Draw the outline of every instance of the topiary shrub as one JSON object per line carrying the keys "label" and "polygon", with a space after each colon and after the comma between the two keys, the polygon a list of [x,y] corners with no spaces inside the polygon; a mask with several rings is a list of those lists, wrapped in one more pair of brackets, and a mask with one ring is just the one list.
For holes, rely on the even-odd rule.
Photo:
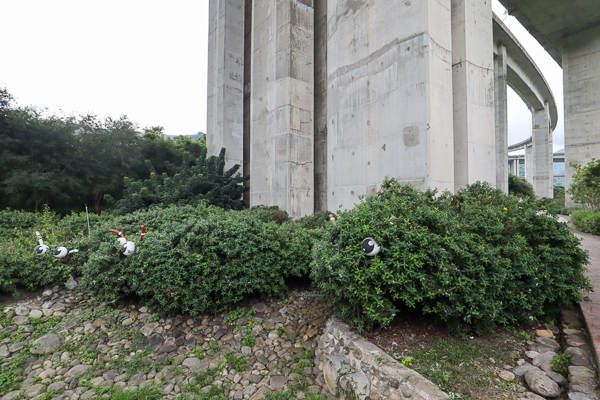
{"label": "topiary shrub", "polygon": [[600,213],[587,210],[578,210],[574,211],[573,210],[572,221],[575,228],[581,231],[595,235],[600,235]]}
{"label": "topiary shrub", "polygon": [[261,210],[225,211],[212,207],[195,211],[195,215],[184,216],[180,207],[173,207],[163,210],[137,212],[111,221],[120,231],[134,230],[142,224],[146,225],[147,233],[139,253],[124,257],[115,243],[116,235],[108,233],[108,226],[92,235],[99,244],[98,249],[92,252],[81,285],[99,299],[110,300],[124,296],[135,296],[152,306],[154,310],[170,314],[181,312],[193,314],[224,311],[251,294],[279,297],[285,293],[285,277],[306,275],[308,271],[313,240],[310,231],[300,229],[291,223],[280,224],[269,221],[273,214]]}
{"label": "topiary shrub", "polygon": [[[477,183],[462,190],[455,196],[445,193],[438,196],[431,189],[423,192],[392,180],[385,182],[377,195],[365,197],[363,202],[351,210],[339,213],[336,223],[328,226],[329,240],[316,244],[311,276],[319,290],[332,300],[341,317],[362,329],[388,325],[404,307],[416,308],[434,315],[451,330],[489,330],[497,324],[505,325],[530,321],[556,307],[565,307],[582,300],[579,290],[592,288],[583,274],[587,256],[567,226],[546,215],[538,215],[539,204],[529,199],[519,204],[519,199],[492,188],[487,184]],[[373,237],[381,246],[381,253],[369,258],[361,250],[361,242],[367,237]],[[340,243],[336,248],[331,242]]]}

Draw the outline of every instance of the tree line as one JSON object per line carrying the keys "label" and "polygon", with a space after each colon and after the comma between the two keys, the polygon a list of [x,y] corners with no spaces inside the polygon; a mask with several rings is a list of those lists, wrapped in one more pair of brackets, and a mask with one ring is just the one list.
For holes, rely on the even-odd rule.
{"label": "tree line", "polygon": [[201,155],[207,155],[204,136],[197,141],[185,136],[165,137],[161,126],[142,129],[126,117],[100,119],[94,115],[68,116],[47,115],[43,109],[32,107],[19,107],[5,88],[0,88],[0,209],[9,208],[37,212],[46,205],[60,213],[83,210],[85,203],[89,204],[99,215],[108,198],[117,199],[123,198],[125,187],[124,178],[134,181],[150,179],[153,174],[163,175],[174,169],[194,166]]}

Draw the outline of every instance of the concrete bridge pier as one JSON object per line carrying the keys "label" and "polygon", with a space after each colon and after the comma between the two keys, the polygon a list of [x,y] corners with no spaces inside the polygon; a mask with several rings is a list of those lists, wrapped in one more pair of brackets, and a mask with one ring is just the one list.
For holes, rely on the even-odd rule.
{"label": "concrete bridge pier", "polygon": [[245,12],[243,3],[236,0],[210,1],[209,9],[210,19],[208,64],[208,109],[207,132],[219,134],[207,134],[207,149],[209,155],[218,155],[222,147],[226,147],[226,169],[238,164],[243,165],[243,121],[244,59],[244,26]]}
{"label": "concrete bridge pier", "polygon": [[452,72],[454,119],[454,185],[455,191],[479,180],[495,183],[497,175],[496,166],[496,140],[493,134],[494,130],[494,71],[492,5],[490,0],[451,0],[452,32]]}
{"label": "concrete bridge pier", "polygon": [[[572,35],[563,40],[562,63],[564,79],[565,135],[565,152],[566,184],[567,190],[572,182],[572,175],[575,171],[569,164],[587,165],[593,158],[600,159],[600,25]],[[568,195],[566,201],[567,206],[575,205]]]}
{"label": "concrete bridge pier", "polygon": [[253,178],[250,189],[250,205],[275,205],[289,213],[294,218],[312,214],[314,209],[314,135],[314,8],[312,0],[280,0],[276,1],[253,1],[251,37],[252,48],[251,59],[251,94],[250,117],[251,121],[250,144],[250,174]]}
{"label": "concrete bridge pier", "polygon": [[327,186],[328,206],[329,210],[348,209],[359,203],[359,194],[375,194],[385,179],[396,178],[402,183],[409,183],[419,188],[437,187],[441,191],[454,189],[454,171],[452,115],[452,49],[450,0],[423,0],[409,2],[328,0],[327,75]]}
{"label": "concrete bridge pier", "polygon": [[533,145],[529,144],[525,146],[525,178],[527,181],[533,185]]}
{"label": "concrete bridge pier", "polygon": [[511,174],[517,176],[519,176],[519,160],[515,159],[511,160],[509,160],[510,175]]}
{"label": "concrete bridge pier", "polygon": [[497,50],[498,54],[494,57],[495,69],[495,134],[496,140],[495,144],[496,160],[496,187],[508,194],[508,114],[507,105],[508,101],[507,92],[507,71],[507,58],[506,47],[500,43]]}
{"label": "concrete bridge pier", "polygon": [[534,193],[541,198],[553,198],[553,157],[552,134],[550,127],[550,120],[548,103],[545,103],[544,108],[540,110],[531,109],[533,122],[532,137],[532,160],[533,164],[531,168],[532,174],[532,181],[534,189]]}

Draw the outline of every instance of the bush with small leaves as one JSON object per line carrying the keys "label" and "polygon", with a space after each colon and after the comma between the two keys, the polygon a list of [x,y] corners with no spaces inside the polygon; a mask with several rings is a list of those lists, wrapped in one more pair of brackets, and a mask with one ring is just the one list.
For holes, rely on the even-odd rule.
{"label": "bush with small leaves", "polygon": [[[351,210],[339,213],[336,223],[328,226],[330,240],[323,241],[315,245],[312,279],[323,295],[332,299],[338,313],[346,320],[352,322],[360,329],[389,325],[403,307],[411,307],[433,314],[451,330],[462,331],[474,328],[479,331],[492,329],[496,324],[507,325],[530,321],[551,311],[582,301],[581,289],[591,290],[590,282],[583,274],[588,255],[578,247],[579,241],[565,224],[560,223],[554,218],[540,213],[540,202],[528,199],[519,204],[519,199],[492,188],[487,184],[476,183],[461,190],[454,196],[448,193],[437,194],[431,190],[423,191],[387,180],[376,195],[365,197],[363,202]],[[361,251],[361,242],[369,236],[382,247],[378,255],[370,257]]]}
{"label": "bush with small leaves", "polygon": [[572,214],[572,221],[575,228],[581,231],[595,235],[600,235],[600,212],[596,212],[589,210],[575,210]]}
{"label": "bush with small leaves", "polygon": [[91,235],[95,245],[85,269],[82,286],[99,299],[110,300],[123,296],[136,296],[150,305],[155,312],[170,314],[184,312],[195,315],[204,312],[218,312],[228,310],[251,294],[279,297],[286,292],[285,278],[291,276],[303,276],[308,275],[313,238],[319,238],[319,231],[305,230],[291,222],[280,225],[270,221],[271,215],[260,210],[227,211],[214,207],[196,207],[187,206],[141,211],[113,219],[111,223],[127,235],[138,230],[140,225],[145,224],[148,232],[137,254],[127,257],[122,255],[114,242],[116,237],[108,232],[109,225]]}

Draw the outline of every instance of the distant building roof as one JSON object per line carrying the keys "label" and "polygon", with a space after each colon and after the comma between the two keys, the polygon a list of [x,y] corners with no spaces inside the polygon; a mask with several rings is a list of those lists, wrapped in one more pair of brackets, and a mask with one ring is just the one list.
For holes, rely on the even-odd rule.
{"label": "distant building roof", "polygon": [[561,149],[553,153],[555,155],[564,155],[565,153],[564,149],[565,148]]}

